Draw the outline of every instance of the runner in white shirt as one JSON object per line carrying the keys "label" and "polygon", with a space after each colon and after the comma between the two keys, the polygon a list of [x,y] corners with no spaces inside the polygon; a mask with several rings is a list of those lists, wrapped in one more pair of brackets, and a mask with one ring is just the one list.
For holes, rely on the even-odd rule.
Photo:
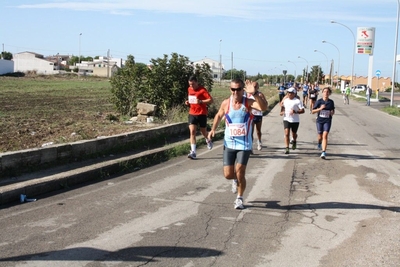
{"label": "runner in white shirt", "polygon": [[284,129],[285,154],[289,154],[289,141],[290,131],[292,132],[293,140],[292,146],[292,150],[295,150],[297,147],[296,139],[297,141],[297,132],[299,125],[300,121],[299,114],[304,113],[304,108],[303,104],[301,100],[295,96],[296,89],[290,87],[287,92],[288,92],[288,98],[284,99],[281,106],[281,110],[280,115],[284,117],[283,121]]}

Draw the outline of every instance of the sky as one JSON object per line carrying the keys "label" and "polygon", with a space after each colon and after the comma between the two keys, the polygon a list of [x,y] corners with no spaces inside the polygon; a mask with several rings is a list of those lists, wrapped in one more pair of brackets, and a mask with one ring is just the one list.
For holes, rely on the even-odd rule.
{"label": "sky", "polygon": [[[382,77],[391,77],[395,58],[395,45],[398,2],[393,0],[233,0],[78,0],[1,0],[0,5],[0,41],[3,51],[14,53],[29,51],[48,56],[57,54],[83,56],[107,56],[108,49],[112,57],[127,59],[127,55],[133,55],[136,62],[148,64],[151,60],[175,53],[188,57],[193,62],[207,57],[217,61],[221,60],[225,70],[233,68],[246,71],[250,75],[263,74],[276,75],[287,69],[288,74],[301,75],[303,68],[320,65],[324,73],[329,73],[330,61],[334,61],[335,71],[342,75],[350,75],[365,76],[380,69]],[[358,41],[358,27],[375,28],[375,35],[373,55],[355,53],[353,59],[354,43]]]}

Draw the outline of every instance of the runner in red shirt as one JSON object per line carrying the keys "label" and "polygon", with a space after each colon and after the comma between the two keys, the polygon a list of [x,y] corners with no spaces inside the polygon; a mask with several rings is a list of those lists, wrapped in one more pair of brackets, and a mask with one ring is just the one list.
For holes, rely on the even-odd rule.
{"label": "runner in red shirt", "polygon": [[189,79],[188,98],[185,102],[186,105],[190,106],[189,115],[189,122],[190,138],[191,150],[187,158],[196,159],[196,140],[197,124],[200,128],[200,131],[206,140],[208,149],[212,149],[213,145],[211,139],[206,138],[208,134],[206,129],[207,125],[207,118],[208,110],[207,105],[213,104],[213,99],[207,90],[207,89],[200,85],[199,84],[196,76],[191,76]]}

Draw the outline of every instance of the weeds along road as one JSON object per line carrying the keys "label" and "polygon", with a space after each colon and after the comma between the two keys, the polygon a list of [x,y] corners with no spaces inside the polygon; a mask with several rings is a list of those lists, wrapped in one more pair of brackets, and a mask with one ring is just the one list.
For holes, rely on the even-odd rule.
{"label": "weeds along road", "polygon": [[283,126],[277,105],[263,120],[263,143],[267,147],[251,156],[247,172],[247,187],[244,197],[245,210],[239,211],[233,208],[235,195],[230,192],[231,184],[222,177],[222,141],[215,142],[213,150],[199,149],[197,161],[179,157],[156,166],[59,194],[44,196],[36,201],[0,209],[0,266],[254,266],[400,266],[400,144],[398,140],[400,129],[400,119],[354,101],[348,105],[343,105],[340,96],[334,95],[336,110],[331,131],[326,160],[320,159],[316,146],[315,114],[302,113],[299,131],[298,148],[287,155],[283,154]]}

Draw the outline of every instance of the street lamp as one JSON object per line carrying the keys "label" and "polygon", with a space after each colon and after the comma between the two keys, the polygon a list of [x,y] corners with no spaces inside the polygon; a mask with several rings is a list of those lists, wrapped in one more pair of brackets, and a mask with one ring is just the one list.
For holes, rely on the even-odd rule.
{"label": "street lamp", "polygon": [[[315,49],[314,52],[318,52],[324,55],[327,61],[327,71],[329,69],[328,64],[329,60],[326,54],[320,51]],[[318,76],[318,80],[319,82],[319,78]]]}
{"label": "street lamp", "polygon": [[320,51],[315,49],[314,52],[318,52],[324,55],[327,61],[327,69],[329,69],[329,68],[328,64],[329,60],[326,54]]}
{"label": "street lamp", "polygon": [[395,81],[396,77],[395,78],[396,68],[396,60],[397,54],[398,36],[398,30],[399,20],[400,4],[400,0],[397,0],[398,4],[397,12],[396,29],[395,39],[394,56],[393,69],[392,76],[392,80],[391,97],[390,106],[393,106],[394,90],[395,85]]}
{"label": "street lamp", "polygon": [[309,65],[308,61],[304,58],[300,56],[297,57],[300,58],[306,61],[307,62],[306,73],[306,79],[308,83],[308,65]]}
{"label": "street lamp", "polygon": [[294,64],[295,68],[294,74],[295,80],[295,82],[297,77],[296,74],[297,65],[293,62],[289,60],[287,61],[289,62],[293,64]]}
{"label": "street lamp", "polygon": [[340,75],[339,77],[340,73],[339,75],[340,58],[340,51],[337,46],[332,43],[331,43],[327,41],[323,40],[322,43],[327,43],[332,45],[337,49],[338,53],[338,60],[337,75],[337,85],[338,83],[339,79]]}
{"label": "street lamp", "polygon": [[82,62],[80,61],[81,53],[81,39],[82,33],[80,33],[79,36],[79,54],[78,63]]}
{"label": "street lamp", "polygon": [[350,31],[352,35],[354,40],[353,49],[352,61],[351,76],[351,86],[353,86],[353,82],[354,68],[355,48],[356,50],[356,38],[352,30],[347,26],[341,23],[331,20],[331,23],[335,23],[340,25],[346,28]]}
{"label": "street lamp", "polygon": [[219,45],[219,80],[221,85],[222,73],[222,64],[221,66],[222,62],[221,47],[222,38],[221,40],[220,38]]}

